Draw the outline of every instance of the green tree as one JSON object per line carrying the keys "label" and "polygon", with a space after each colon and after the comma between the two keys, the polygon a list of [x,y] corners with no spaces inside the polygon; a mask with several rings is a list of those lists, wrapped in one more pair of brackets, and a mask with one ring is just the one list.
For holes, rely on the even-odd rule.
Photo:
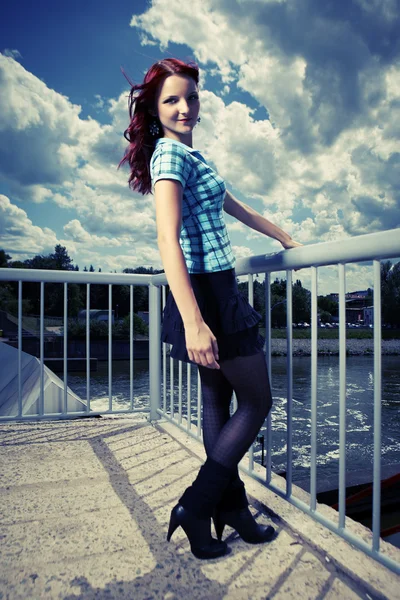
{"label": "green tree", "polygon": [[58,270],[73,270],[74,268],[72,264],[72,260],[69,256],[66,247],[62,246],[59,244],[55,246],[55,252],[49,256],[53,262],[54,266],[51,268]]}
{"label": "green tree", "polygon": [[[255,310],[261,314],[264,319],[265,317],[265,289],[264,282],[260,283],[255,277],[253,283],[253,305]],[[238,290],[243,294],[245,298],[248,298],[248,281],[240,282],[237,277]]]}
{"label": "green tree", "polygon": [[7,254],[6,254],[4,250],[0,250],[0,268],[5,268],[9,267],[9,261],[11,260],[11,256]]}
{"label": "green tree", "polygon": [[[139,286],[137,284],[134,288],[134,312],[143,311],[149,311],[149,292],[147,286]],[[142,267],[133,268],[125,268],[122,273],[139,274],[149,274],[153,275],[164,272],[164,270],[154,270],[151,266],[150,268]],[[167,295],[169,292],[169,286],[167,286]]]}
{"label": "green tree", "polygon": [[306,322],[310,323],[311,317],[311,294],[309,290],[303,288],[300,280],[296,280],[296,281],[293,285],[292,291],[293,301],[293,322],[297,323],[302,322]]}
{"label": "green tree", "polygon": [[318,296],[318,308],[320,312],[320,318],[322,323],[330,322],[332,316],[338,316],[338,302],[337,302],[328,296]]}
{"label": "green tree", "polygon": [[390,260],[381,262],[381,304],[382,308],[381,313],[383,322],[388,324],[393,328],[400,327],[400,262],[393,265]]}

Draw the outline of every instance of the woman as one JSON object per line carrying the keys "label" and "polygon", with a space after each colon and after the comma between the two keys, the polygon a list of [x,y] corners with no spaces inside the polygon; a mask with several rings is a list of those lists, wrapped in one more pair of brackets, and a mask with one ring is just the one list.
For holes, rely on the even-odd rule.
{"label": "woman", "polygon": [[[199,118],[200,105],[198,89],[199,73],[197,65],[167,58],[151,66],[141,85],[133,85],[130,95],[130,124],[124,135],[130,144],[121,163],[128,162],[131,170],[129,181],[131,188],[144,194],[154,191],[158,245],[170,290],[164,311],[161,340],[172,344],[171,357],[197,364],[200,373],[203,402],[203,436],[207,458],[192,485],[186,489],[178,503],[172,510],[167,538],[168,542],[178,525],[183,528],[190,542],[192,553],[199,558],[215,558],[227,553],[228,547],[221,539],[225,524],[232,526],[244,540],[250,543],[261,543],[272,539],[275,529],[257,524],[249,510],[244,485],[238,474],[238,464],[254,440],[272,405],[268,373],[263,351],[264,339],[257,331],[261,317],[238,290],[234,267],[235,261],[223,217],[222,209],[257,230],[279,240],[285,249],[300,246],[289,235],[234,198],[226,189],[224,182],[207,163],[201,153],[192,147],[192,132]],[[238,408],[231,417],[229,409],[233,390],[237,395]],[[218,540],[211,537],[211,517],[213,517]]]}

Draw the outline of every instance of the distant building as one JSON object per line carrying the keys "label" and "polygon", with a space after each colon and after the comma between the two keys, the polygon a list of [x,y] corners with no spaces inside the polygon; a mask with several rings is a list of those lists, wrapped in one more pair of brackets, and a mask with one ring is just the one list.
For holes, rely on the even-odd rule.
{"label": "distant building", "polygon": [[365,310],[361,307],[355,307],[346,305],[346,323],[359,324],[362,322],[363,314],[363,310]]}
{"label": "distant building", "polygon": [[[369,291],[367,290],[360,290],[362,291],[347,292],[345,295],[346,300],[364,299],[369,296]],[[326,296],[335,301],[339,301],[339,293],[331,293],[326,295]]]}
{"label": "distant building", "polygon": [[[108,309],[90,309],[89,314],[90,312],[90,321],[96,320],[99,321],[103,321],[108,322],[109,318],[109,313]],[[81,309],[78,314],[78,320],[86,320],[87,313],[86,309]],[[114,325],[114,310],[112,310],[112,322]]]}
{"label": "distant building", "polygon": [[[373,324],[373,317],[366,317],[370,319],[367,323],[365,320],[365,311],[370,308],[373,313],[373,307],[366,307],[367,301],[371,302],[370,294],[370,290],[357,290],[359,291],[349,292],[345,294],[346,308],[346,318],[345,316],[346,323],[359,324]],[[338,303],[339,301],[339,293],[332,293],[327,296]],[[332,322],[339,322],[339,316],[332,317]]]}
{"label": "distant building", "polygon": [[368,326],[374,324],[374,314],[373,316],[374,306],[364,307],[364,325]]}
{"label": "distant building", "polygon": [[368,295],[368,290],[361,290],[363,291],[358,291],[350,292],[346,294],[346,299],[362,299],[366,298],[369,294]]}

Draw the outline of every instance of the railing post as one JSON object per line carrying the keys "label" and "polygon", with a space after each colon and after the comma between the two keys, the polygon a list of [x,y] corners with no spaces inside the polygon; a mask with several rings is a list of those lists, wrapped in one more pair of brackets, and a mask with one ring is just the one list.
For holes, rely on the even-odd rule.
{"label": "railing post", "polygon": [[161,345],[160,341],[161,329],[160,298],[161,298],[160,287],[150,284],[149,287],[149,377],[150,399],[150,411],[149,420],[156,420],[160,418],[158,411],[160,406],[161,394]]}

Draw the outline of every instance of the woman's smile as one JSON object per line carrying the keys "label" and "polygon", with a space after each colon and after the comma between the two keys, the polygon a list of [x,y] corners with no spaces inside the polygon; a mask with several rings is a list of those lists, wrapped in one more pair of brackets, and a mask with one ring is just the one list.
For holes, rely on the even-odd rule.
{"label": "woman's smile", "polygon": [[[163,136],[172,138],[182,142],[192,147],[192,131],[196,123],[200,108],[200,104],[197,84],[192,78],[173,74],[166,78],[160,90],[157,102],[158,116],[163,128]],[[192,116],[185,117],[184,114]]]}

